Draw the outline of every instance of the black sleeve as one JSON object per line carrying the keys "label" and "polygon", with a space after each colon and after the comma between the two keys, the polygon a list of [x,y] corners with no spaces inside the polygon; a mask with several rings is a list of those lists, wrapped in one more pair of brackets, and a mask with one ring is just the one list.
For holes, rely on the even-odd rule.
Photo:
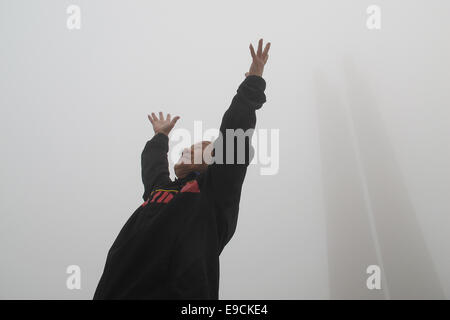
{"label": "black sleeve", "polygon": [[217,139],[214,143],[214,149],[217,150],[219,144],[221,144],[222,156],[222,164],[217,163],[217,157],[214,163],[209,166],[205,175],[205,183],[204,187],[212,198],[215,209],[219,235],[220,252],[229,241],[235,232],[237,223],[240,197],[243,182],[246,174],[247,166],[252,160],[254,151],[251,145],[251,134],[245,140],[245,163],[241,164],[237,163],[237,138],[234,136],[234,162],[227,165],[226,156],[226,129],[242,129],[244,132],[249,129],[254,129],[256,124],[256,115],[255,110],[260,109],[266,101],[266,97],[264,93],[266,86],[266,82],[262,77],[250,75],[241,83],[232,101],[230,106],[223,116],[220,128],[222,139]]}
{"label": "black sleeve", "polygon": [[169,139],[167,135],[159,133],[146,143],[146,144],[141,156],[142,178],[144,186],[144,191],[143,198],[145,202],[147,200],[152,189],[157,185],[163,185],[171,182],[169,172],[167,155],[168,149],[168,143]]}

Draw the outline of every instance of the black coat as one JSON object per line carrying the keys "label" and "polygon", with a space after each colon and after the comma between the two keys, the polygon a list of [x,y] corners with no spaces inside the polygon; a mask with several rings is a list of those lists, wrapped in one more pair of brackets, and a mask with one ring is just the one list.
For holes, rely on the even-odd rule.
{"label": "black coat", "polygon": [[[169,177],[167,154],[168,150],[168,137],[158,132],[146,145],[142,153],[142,178],[145,190],[143,196],[144,202],[132,215],[123,227],[108,253],[105,267],[93,299],[218,299],[219,281],[219,257],[224,247],[231,239],[236,229],[241,191],[247,168],[253,154],[250,139],[246,139],[246,160],[244,164],[211,164],[205,172],[200,174],[192,172],[185,178],[172,181]],[[242,82],[222,120],[220,130],[223,136],[221,143],[226,143],[225,129],[244,129],[255,128],[256,122],[255,110],[260,108],[267,101],[264,92],[266,84],[262,77],[250,75]],[[224,146],[223,157],[227,153]]]}

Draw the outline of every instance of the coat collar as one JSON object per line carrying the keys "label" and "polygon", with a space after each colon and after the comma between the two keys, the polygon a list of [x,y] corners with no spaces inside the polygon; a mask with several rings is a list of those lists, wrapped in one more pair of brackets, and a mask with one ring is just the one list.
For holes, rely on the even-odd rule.
{"label": "coat collar", "polygon": [[189,181],[195,179],[199,174],[200,176],[200,172],[194,171],[192,172],[191,172],[186,176],[182,178],[178,179],[179,178],[175,178],[175,183],[179,184],[183,184]]}

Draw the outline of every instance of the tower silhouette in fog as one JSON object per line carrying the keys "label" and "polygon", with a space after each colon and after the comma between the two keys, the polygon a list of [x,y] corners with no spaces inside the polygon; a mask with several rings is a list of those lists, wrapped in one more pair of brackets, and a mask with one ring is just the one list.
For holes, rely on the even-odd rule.
{"label": "tower silhouette in fog", "polygon": [[[327,228],[327,235],[330,293],[331,299],[443,299],[444,295],[409,196],[379,111],[376,99],[371,93],[368,85],[350,60],[345,60],[344,65],[344,77],[347,88],[345,97],[319,72],[316,77],[316,86],[319,138],[322,163],[322,176]],[[382,274],[381,290],[369,290],[366,286],[366,280],[369,276],[365,270],[370,265],[380,265]]]}

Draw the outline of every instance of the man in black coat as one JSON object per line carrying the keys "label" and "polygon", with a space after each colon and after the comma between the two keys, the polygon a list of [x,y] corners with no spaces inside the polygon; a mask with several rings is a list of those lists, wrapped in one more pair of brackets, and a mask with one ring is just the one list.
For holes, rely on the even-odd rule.
{"label": "man in black coat", "polygon": [[[136,210],[123,227],[108,253],[104,270],[93,299],[218,299],[219,283],[219,257],[224,247],[231,239],[236,229],[241,191],[247,168],[252,158],[251,134],[256,124],[256,111],[267,101],[264,92],[266,84],[262,76],[268,57],[270,42],[262,49],[264,40],[260,38],[257,53],[250,43],[250,50],[253,61],[244,81],[240,85],[229,108],[224,114],[220,128],[220,138],[215,141],[213,152],[208,151],[208,143],[203,142],[192,146],[190,150],[184,150],[180,160],[175,166],[176,180],[170,180],[167,157],[169,134],[179,117],[171,118],[170,113],[165,119],[161,111],[158,118],[153,112],[149,118],[156,134],[147,143],[142,153],[142,178],[145,190],[143,195],[144,203]],[[239,149],[239,132],[251,133],[244,136],[244,149]],[[202,151],[201,163],[192,163],[193,156],[198,151]],[[232,136],[227,135],[227,129],[232,129],[236,134]],[[227,139],[232,141],[233,150],[228,149]],[[208,153],[214,161],[208,164],[206,160]]]}

